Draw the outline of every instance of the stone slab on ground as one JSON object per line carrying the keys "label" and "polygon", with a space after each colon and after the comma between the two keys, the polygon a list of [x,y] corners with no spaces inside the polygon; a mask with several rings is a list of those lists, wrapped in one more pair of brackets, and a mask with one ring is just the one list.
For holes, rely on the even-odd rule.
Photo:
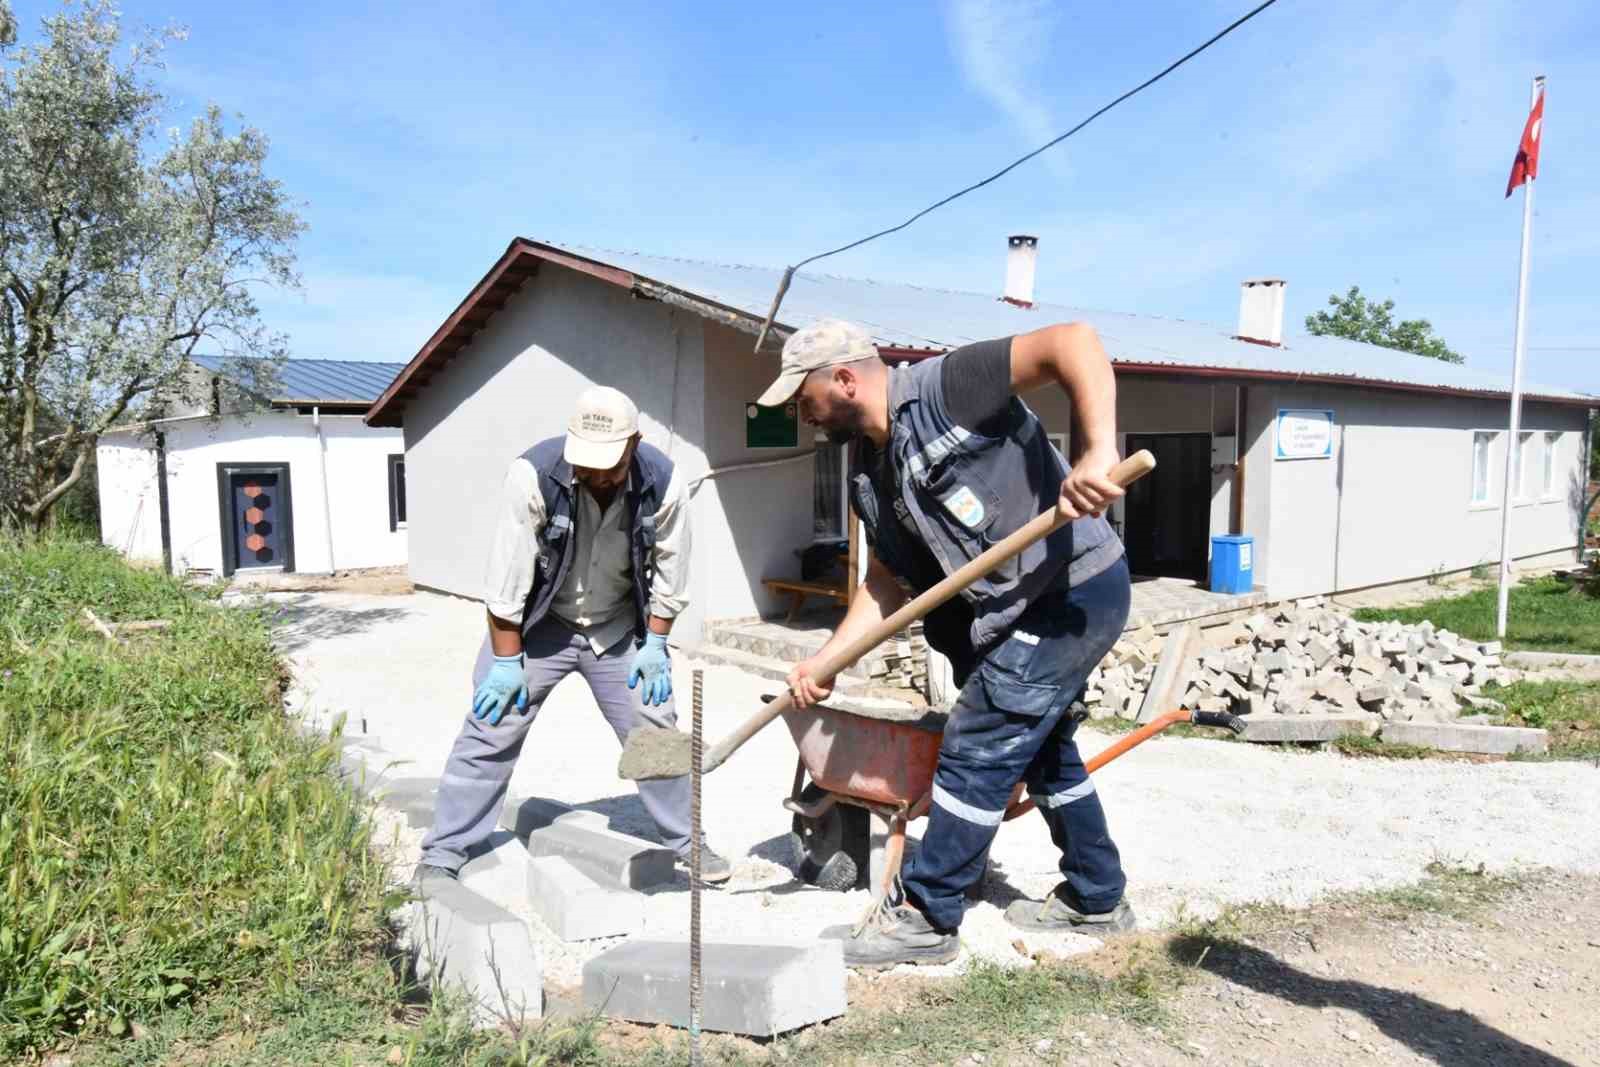
{"label": "stone slab on ground", "polygon": [[1384,724],[1380,737],[1385,742],[1422,746],[1444,751],[1507,755],[1520,751],[1535,754],[1548,752],[1548,733],[1542,729],[1515,727],[1416,722],[1391,722]]}
{"label": "stone slab on ground", "polygon": [[492,832],[483,844],[473,849],[467,861],[458,871],[458,880],[469,890],[502,907],[511,908],[525,896],[529,851],[511,831],[497,830]]}
{"label": "stone slab on ground", "polygon": [[[759,1037],[770,1037],[846,1013],[846,977],[840,941],[828,940],[815,942],[758,944],[708,943],[702,946],[703,1001],[702,1028]],[[687,942],[631,940],[589,961],[583,969],[583,997],[585,1008],[634,1022],[687,1027],[689,1020],[689,954]]]}
{"label": "stone slab on ground", "polygon": [[530,906],[549,929],[564,941],[579,941],[634,934],[642,927],[644,919],[644,897],[637,892],[607,888],[586,875],[562,856],[529,857],[526,868],[526,893]]}
{"label": "stone slab on ground", "polygon": [[1242,739],[1249,742],[1282,743],[1325,742],[1348,736],[1372,737],[1376,734],[1381,723],[1376,717],[1364,715],[1306,715],[1249,716],[1244,718],[1245,728]]}
{"label": "stone slab on ground", "polygon": [[603,829],[607,828],[609,820],[603,813],[581,810],[557,800],[541,797],[509,798],[503,806],[499,822],[501,827],[511,831],[524,840],[534,831],[548,826],[559,820],[567,820]]}
{"label": "stone slab on ground", "polygon": [[417,978],[433,987],[444,985],[461,989],[471,998],[473,1019],[478,1026],[491,1027],[500,1023],[541,1018],[543,1009],[543,966],[526,924],[517,916],[454,880],[437,876],[424,881],[418,899],[407,908],[404,940],[415,957]]}
{"label": "stone slab on ground", "polygon": [[673,881],[676,856],[671,850],[646,840],[580,822],[559,819],[548,826],[534,831],[527,838],[528,851],[535,857],[560,856],[599,884],[611,888],[640,890]]}

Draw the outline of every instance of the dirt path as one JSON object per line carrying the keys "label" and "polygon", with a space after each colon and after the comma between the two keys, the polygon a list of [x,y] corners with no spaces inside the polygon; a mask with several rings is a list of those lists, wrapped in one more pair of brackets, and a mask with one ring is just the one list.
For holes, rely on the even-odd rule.
{"label": "dirt path", "polygon": [[[1131,1066],[1206,1063],[1273,1066],[1298,1065],[1437,1064],[1557,1067],[1600,1064],[1600,878],[1551,873],[1517,884],[1496,902],[1453,899],[1447,894],[1411,899],[1402,893],[1357,907],[1335,905],[1247,919],[1235,938],[1211,944],[1198,938],[1176,938],[1166,945],[1170,956],[1188,964],[1199,958],[1199,978],[1185,985],[1169,1006],[1175,1021],[1159,1036],[1119,1023],[1072,1026],[1049,1050],[1065,1052],[1058,1062],[1089,1055],[1096,1063]],[[986,1057],[986,1062],[1050,1063],[1053,1056],[1035,1054],[1025,1058]]]}

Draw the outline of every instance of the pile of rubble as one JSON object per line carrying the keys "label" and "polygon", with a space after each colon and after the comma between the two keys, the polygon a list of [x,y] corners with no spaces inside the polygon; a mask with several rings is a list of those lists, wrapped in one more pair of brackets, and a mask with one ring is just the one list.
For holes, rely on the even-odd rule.
{"label": "pile of rubble", "polygon": [[921,621],[917,621],[899,633],[894,640],[885,642],[874,656],[867,658],[865,669],[871,683],[877,686],[887,686],[923,692],[927,689],[929,665],[928,648]]}
{"label": "pile of rubble", "polygon": [[[1318,596],[1259,613],[1206,636],[1209,649],[1198,648],[1202,641],[1159,636],[1149,627],[1124,637],[1091,675],[1084,701],[1091,716],[1149,719],[1151,712],[1179,707],[1254,716],[1335,714],[1368,715],[1383,721],[1447,722],[1467,711],[1503,711],[1501,704],[1480,695],[1485,684],[1509,685],[1522,675],[1503,666],[1499,642],[1476,643],[1426,622],[1411,627],[1397,622],[1366,623],[1329,608]],[[1175,673],[1156,679],[1160,658],[1177,650],[1183,658]],[[1155,678],[1166,694],[1157,696],[1158,708],[1147,707],[1146,692]]]}

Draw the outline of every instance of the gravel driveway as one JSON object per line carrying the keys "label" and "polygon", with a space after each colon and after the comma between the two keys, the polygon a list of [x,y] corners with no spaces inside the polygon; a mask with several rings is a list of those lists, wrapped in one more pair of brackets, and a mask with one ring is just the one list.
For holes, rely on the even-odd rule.
{"label": "gravel driveway", "polygon": [[[1386,761],[1274,750],[1233,742],[1157,738],[1105,768],[1096,779],[1130,878],[1129,895],[1144,925],[1166,924],[1181,915],[1211,915],[1223,904],[1259,900],[1302,906],[1333,890],[1370,888],[1415,881],[1436,858],[1500,869],[1538,866],[1600,872],[1600,770],[1591,764]],[[481,605],[429,593],[394,596],[311,593],[276,595],[279,643],[296,673],[290,706],[320,726],[347,712],[347,733],[373,752],[368,762],[404,761],[387,772],[410,790],[409,819],[399,830],[399,862],[412,863],[427,819],[426,787],[439,774],[468,703],[470,665],[483,631]],[[707,939],[789,938],[857,917],[868,901],[867,892],[829,893],[801,886],[786,868],[790,815],[779,806],[791,783],[796,755],[786,730],[774,723],[705,781],[705,824],[712,844],[736,861],[733,882],[705,902]],[[652,837],[650,824],[630,785],[615,776],[618,747],[581,680],[572,677],[553,692],[531,734],[512,783],[513,794],[551,797],[608,814],[615,829]],[[985,899],[967,913],[959,968],[974,954],[1011,964],[1023,962],[1000,912],[1019,895],[1038,898],[1057,881],[1056,855],[1042,819],[1027,817],[1001,827]],[[773,685],[729,668],[710,667],[705,677],[707,743],[731,730]],[[653,892],[646,912],[648,936],[687,936],[687,880],[678,885]],[[534,926],[546,949],[547,978],[558,985],[576,982],[582,962],[612,942],[563,945]],[[1065,954],[1095,947],[1087,937],[1027,935],[1027,947]],[[681,725],[687,728],[691,662],[676,656]],[[1086,757],[1113,740],[1086,727],[1079,736]]]}

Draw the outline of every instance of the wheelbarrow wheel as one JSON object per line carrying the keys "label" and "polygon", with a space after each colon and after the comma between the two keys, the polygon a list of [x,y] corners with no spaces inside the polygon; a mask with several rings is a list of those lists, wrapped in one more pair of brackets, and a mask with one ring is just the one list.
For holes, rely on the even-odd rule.
{"label": "wheelbarrow wheel", "polygon": [[[867,873],[870,833],[867,811],[850,805],[836,804],[814,819],[795,814],[792,823],[791,843],[795,860],[795,873],[803,882],[831,891],[848,891],[863,883]],[[801,798],[804,803],[814,803],[826,794],[813,783],[802,791]]]}

